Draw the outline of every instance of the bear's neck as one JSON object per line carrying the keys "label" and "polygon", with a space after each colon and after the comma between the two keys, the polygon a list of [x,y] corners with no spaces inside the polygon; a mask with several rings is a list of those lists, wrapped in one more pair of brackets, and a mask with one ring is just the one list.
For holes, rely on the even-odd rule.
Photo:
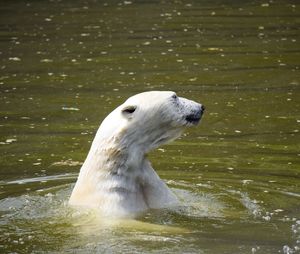
{"label": "bear's neck", "polygon": [[134,208],[134,211],[140,211],[144,210],[148,207],[146,203],[143,191],[144,173],[146,160],[144,153],[138,150],[128,149],[123,149],[120,145],[113,142],[107,143],[98,142],[98,146],[92,146],[86,159],[80,171],[79,176],[70,198],[70,204],[77,205],[83,205],[89,207],[97,206],[101,205],[102,209],[110,213],[115,210],[119,212],[120,210],[129,211]]}
{"label": "bear's neck", "polygon": [[140,174],[143,169],[143,164],[146,160],[144,151],[138,147],[134,146],[122,145],[119,140],[109,139],[111,140],[107,140],[98,140],[94,142],[84,163],[81,169],[79,179],[85,179],[85,181],[89,181],[92,183],[99,184],[95,180],[99,182],[106,179],[117,175],[118,177],[135,178]]}

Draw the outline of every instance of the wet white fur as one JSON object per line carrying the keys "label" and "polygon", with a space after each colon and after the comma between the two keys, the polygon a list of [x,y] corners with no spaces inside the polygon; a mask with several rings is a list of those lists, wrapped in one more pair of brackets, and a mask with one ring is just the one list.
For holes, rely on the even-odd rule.
{"label": "wet white fur", "polygon": [[[179,97],[173,92],[152,91],[139,94],[129,98],[126,102],[118,107],[105,118],[97,132],[88,155],[82,167],[69,201],[70,205],[98,208],[104,215],[122,217],[133,217],[149,208],[161,208],[176,205],[178,201],[176,197],[163,181],[158,176],[145,156],[149,151],[156,148],[160,145],[175,139],[179,137],[184,127],[192,125],[186,121],[185,116],[200,109],[201,105],[195,102]],[[122,111],[133,106],[136,107],[134,113],[127,113]]]}

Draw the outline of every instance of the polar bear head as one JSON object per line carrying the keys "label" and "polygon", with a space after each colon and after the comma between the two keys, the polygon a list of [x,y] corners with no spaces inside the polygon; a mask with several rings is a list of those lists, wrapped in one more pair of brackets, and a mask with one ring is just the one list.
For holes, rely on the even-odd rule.
{"label": "polar bear head", "polygon": [[131,216],[149,208],[160,208],[178,203],[177,198],[155,172],[145,155],[149,151],[178,137],[185,127],[195,125],[200,121],[205,107],[193,101],[179,97],[174,92],[160,91],[153,91],[135,95],[127,100],[108,115],[101,124],[88,155],[80,171],[78,179],[71,195],[69,203],[75,205],[100,208],[103,213],[110,216]]}
{"label": "polar bear head", "polygon": [[97,134],[98,138],[117,142],[127,149],[133,147],[144,153],[159,146],[160,145],[175,139],[179,137],[185,127],[192,126],[198,124],[204,112],[204,106],[193,101],[177,96],[176,93],[169,91],[152,91],[138,94],[131,97],[109,114],[102,123]]}

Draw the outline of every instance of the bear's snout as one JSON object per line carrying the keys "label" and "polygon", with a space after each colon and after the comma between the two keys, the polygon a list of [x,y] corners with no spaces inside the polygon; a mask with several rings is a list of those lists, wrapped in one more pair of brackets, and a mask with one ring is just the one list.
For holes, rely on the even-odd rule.
{"label": "bear's snout", "polygon": [[199,105],[199,107],[190,114],[185,117],[185,120],[189,123],[196,124],[200,123],[198,122],[200,121],[205,109],[205,106],[203,105]]}

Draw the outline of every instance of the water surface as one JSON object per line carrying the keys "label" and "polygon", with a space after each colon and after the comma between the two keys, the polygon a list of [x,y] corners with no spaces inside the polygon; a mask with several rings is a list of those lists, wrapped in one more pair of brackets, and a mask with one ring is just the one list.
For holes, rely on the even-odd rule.
{"label": "water surface", "polygon": [[[300,119],[299,84],[300,48],[299,44],[300,14],[297,1],[68,1],[5,1],[0,4],[0,162],[0,253],[170,253],[298,253],[300,246],[300,146],[299,129]],[[182,201],[182,206],[173,209],[148,211],[135,221],[110,222],[102,219],[93,211],[80,212],[68,207],[67,201],[73,186],[99,124],[107,114],[132,94],[150,90],[174,90],[181,96],[205,103],[207,110],[200,126],[186,131],[182,138],[148,155],[155,169]]]}

